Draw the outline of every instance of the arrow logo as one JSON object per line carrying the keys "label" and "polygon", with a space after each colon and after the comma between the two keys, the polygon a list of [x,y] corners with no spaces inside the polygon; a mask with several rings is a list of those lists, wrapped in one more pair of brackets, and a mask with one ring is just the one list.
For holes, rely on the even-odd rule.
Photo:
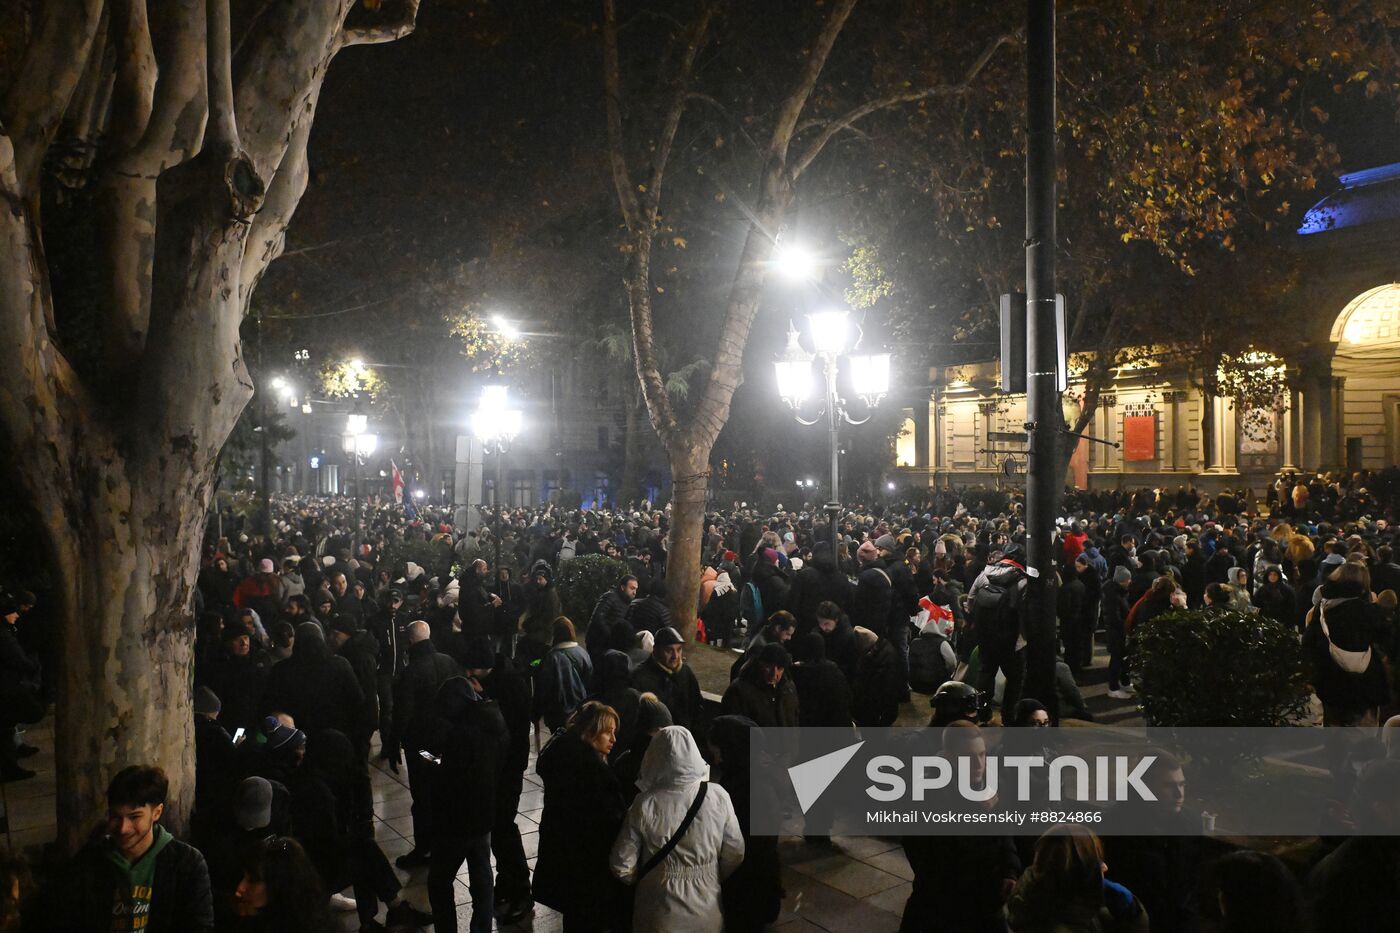
{"label": "arrow logo", "polygon": [[863,740],[849,746],[789,768],[788,772],[800,806],[804,815],[837,777],[864,744]]}

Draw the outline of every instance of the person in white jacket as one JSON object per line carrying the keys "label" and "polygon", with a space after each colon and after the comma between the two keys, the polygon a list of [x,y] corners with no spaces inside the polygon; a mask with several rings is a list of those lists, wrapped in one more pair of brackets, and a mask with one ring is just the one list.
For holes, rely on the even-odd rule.
{"label": "person in white jacket", "polygon": [[664,860],[638,881],[638,873],[678,830],[708,775],[708,769],[689,730],[671,725],[655,735],[644,757],[636,784],[640,792],[629,810],[611,853],[610,869],[623,882],[637,884],[633,920],[634,933],[719,933],[723,928],[720,883],[742,864],[746,848],[729,794],[718,783],[705,785],[706,795],[691,825]]}

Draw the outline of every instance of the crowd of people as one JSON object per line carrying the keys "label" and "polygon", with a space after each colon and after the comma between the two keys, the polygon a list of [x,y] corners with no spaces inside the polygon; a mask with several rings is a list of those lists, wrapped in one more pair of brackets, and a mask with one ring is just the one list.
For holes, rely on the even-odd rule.
{"label": "crowd of people", "polygon": [[[1393,669],[1399,656],[1392,477],[1283,477],[1264,494],[1152,490],[1068,494],[1055,537],[1053,664],[1039,664],[1028,631],[1022,502],[998,489],[942,489],[913,502],[850,508],[833,534],[818,510],[735,506],[708,514],[698,604],[678,620],[667,600],[666,509],[643,504],[613,510],[509,509],[458,535],[446,511],[422,507],[411,522],[398,507],[296,496],[277,500],[268,531],[229,512],[212,520],[198,580],[194,694],[196,782],[188,845],[160,826],[169,784],[159,768],[133,764],[111,781],[106,830],[43,887],[25,917],[42,930],[328,930],[338,910],[357,912],[361,929],[458,928],[453,882],[466,865],[473,931],[526,920],[538,902],[562,913],[565,930],[759,930],[778,918],[784,895],[779,840],[751,833],[751,814],[787,804],[748,779],[754,726],[878,727],[899,722],[915,695],[927,695],[945,749],[985,758],[985,730],[1055,728],[1067,717],[1092,718],[1080,693],[1103,643],[1111,698],[1130,701],[1134,688],[1125,661],[1134,628],[1173,608],[1212,608],[1266,616],[1297,628],[1327,724],[1371,725],[1400,737]],[[1337,839],[1303,877],[1262,852],[1211,850],[1187,804],[1184,766],[1167,758],[1155,771],[1165,835],[1118,838],[1061,826],[1037,839],[907,837],[903,846],[914,876],[902,930],[1128,930],[1377,929],[1367,918],[1400,916],[1399,854],[1391,838]],[[42,716],[42,668],[23,635],[25,597],[6,603],[0,645],[5,779],[24,779],[17,726]],[[414,847],[393,863],[426,879],[428,905],[413,905],[374,832],[371,756],[408,779]],[[627,565],[583,619],[563,615],[557,578],[564,563],[596,553]],[[1382,757],[1355,780],[1357,812],[1400,833],[1399,762]],[[688,635],[735,650],[729,682],[709,704],[687,659]],[[532,754],[543,797],[537,859],[532,871],[515,821]],[[811,845],[831,844],[820,807],[803,829]],[[22,868],[0,865],[20,895]],[[433,560],[396,560],[411,544]]]}

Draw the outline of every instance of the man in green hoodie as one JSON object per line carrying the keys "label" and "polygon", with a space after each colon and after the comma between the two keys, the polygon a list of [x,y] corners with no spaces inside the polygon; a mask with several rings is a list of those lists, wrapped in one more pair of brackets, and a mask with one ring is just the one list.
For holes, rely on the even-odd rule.
{"label": "man in green hoodie", "polygon": [[48,908],[42,915],[51,921],[48,929],[70,933],[213,933],[214,921],[208,871],[203,857],[196,849],[177,840],[160,825],[169,784],[164,772],[157,767],[131,766],[118,773],[109,784],[106,833],[84,847],[47,894]]}

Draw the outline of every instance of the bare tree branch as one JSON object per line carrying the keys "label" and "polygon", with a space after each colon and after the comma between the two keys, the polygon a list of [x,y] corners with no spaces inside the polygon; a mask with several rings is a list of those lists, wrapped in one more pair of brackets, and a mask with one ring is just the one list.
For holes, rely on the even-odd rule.
{"label": "bare tree branch", "polygon": [[716,110],[731,124],[733,128],[755,152],[762,153],[760,146],[743,125],[739,119],[718,101],[708,95],[692,91],[687,95],[688,99],[704,103]]}
{"label": "bare tree branch", "polygon": [[0,124],[13,144],[18,194],[27,193],[36,182],[40,165],[56,133],[73,94],[83,75],[101,19],[103,0],[52,0],[42,5],[38,26],[27,47],[16,78],[0,104]]}
{"label": "bare tree branch", "polygon": [[206,23],[205,0],[161,0],[154,8],[152,28],[157,40],[159,78],[156,84],[152,115],[138,146],[122,162],[117,171],[154,176],[194,157],[203,141],[208,112]]}
{"label": "bare tree branch", "polygon": [[715,11],[715,4],[707,3],[691,28],[672,83],[672,89],[653,163],[650,187],[647,193],[648,206],[645,219],[648,230],[654,226],[660,205],[662,183],[675,137],[685,110],[695,60],[704,40]]}
{"label": "bare tree branch", "polygon": [[896,106],[940,96],[949,96],[964,92],[986,66],[1000,47],[1015,40],[1016,34],[1004,34],[991,41],[964,74],[961,80],[954,84],[941,84],[915,90],[911,90],[889,95],[866,102],[827,123],[817,138],[794,163],[791,173],[795,180],[815,160],[834,136],[869,114]]}
{"label": "bare tree branch", "polygon": [[341,41],[342,46],[349,46],[369,44],[380,44],[396,41],[412,34],[416,25],[416,18],[421,0],[402,0],[403,8],[401,15],[393,21],[372,26],[348,28],[343,31]]}
{"label": "bare tree branch", "polygon": [[157,77],[157,67],[145,0],[113,0],[109,35],[116,50],[115,81],[113,92],[111,122],[106,141],[116,152],[124,152],[134,147],[142,138],[151,117]]}
{"label": "bare tree branch", "polygon": [[770,139],[770,156],[778,166],[786,167],[788,149],[801,116],[811,96],[836,40],[853,10],[858,0],[836,0],[819,34],[813,43],[794,88],[780,108]]}
{"label": "bare tree branch", "polygon": [[207,56],[209,119],[206,142],[221,158],[230,158],[241,151],[234,105],[232,71],[232,45],[229,0],[208,0],[207,13]]}
{"label": "bare tree branch", "polygon": [[604,85],[609,146],[609,162],[624,221],[629,230],[635,232],[640,228],[641,208],[632,186],[631,173],[627,162],[621,112],[621,85],[615,0],[603,0],[604,17],[603,32]]}

